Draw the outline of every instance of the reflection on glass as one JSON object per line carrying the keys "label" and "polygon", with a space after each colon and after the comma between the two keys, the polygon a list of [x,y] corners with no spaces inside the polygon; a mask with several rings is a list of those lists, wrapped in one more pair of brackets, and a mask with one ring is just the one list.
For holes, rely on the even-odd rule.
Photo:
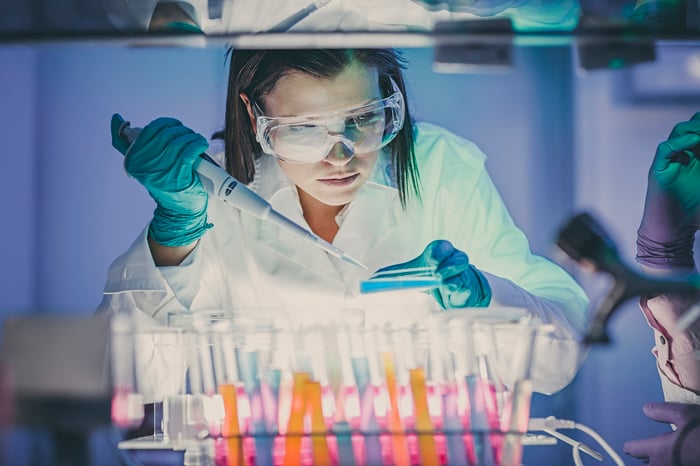
{"label": "reflection on glass", "polygon": [[673,30],[677,31],[681,30],[686,26],[685,21],[685,14],[686,2],[682,0],[637,0],[632,15],[629,17],[632,23],[648,27],[667,30]]}
{"label": "reflection on glass", "polygon": [[158,2],[154,0],[102,0],[113,24],[119,28],[158,31],[197,32],[205,34],[305,31],[431,31],[438,22],[499,17],[506,17],[511,19],[516,30],[572,30],[577,24],[581,10],[578,0],[388,0],[377,2],[369,0],[288,0],[284,2],[273,0],[219,0],[215,1],[191,0],[171,2]]}

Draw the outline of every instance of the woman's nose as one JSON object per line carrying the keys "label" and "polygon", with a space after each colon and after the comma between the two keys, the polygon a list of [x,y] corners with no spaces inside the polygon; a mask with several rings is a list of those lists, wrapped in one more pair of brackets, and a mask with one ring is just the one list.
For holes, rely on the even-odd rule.
{"label": "woman's nose", "polygon": [[325,157],[324,161],[332,165],[337,166],[343,166],[350,162],[350,161],[355,155],[353,148],[351,147],[343,141],[337,141],[333,146]]}

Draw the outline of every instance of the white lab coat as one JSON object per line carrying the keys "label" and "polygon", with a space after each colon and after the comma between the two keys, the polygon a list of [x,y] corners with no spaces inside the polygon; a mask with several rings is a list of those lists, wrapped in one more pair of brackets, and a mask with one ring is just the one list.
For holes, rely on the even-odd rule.
{"label": "white lab coat", "polygon": [[[521,306],[542,322],[554,324],[556,332],[538,340],[533,376],[534,390],[552,394],[572,381],[584,354],[579,342],[586,323],[587,299],[582,289],[558,265],[531,253],[526,237],[514,224],[486,170],[485,156],[476,145],[433,125],[417,123],[415,145],[422,186],[422,206],[412,201],[405,211],[400,204],[397,190],[392,185],[388,155],[382,154],[370,179],[338,217],[340,228],[332,243],[368,266],[371,270],[416,258],[433,239],[448,239],[455,247],[467,253],[472,263],[485,274],[493,291],[492,306]],[[365,309],[367,322],[418,318],[439,309],[431,295],[419,292],[359,294],[359,282],[371,273],[341,261],[270,223],[254,218],[210,197],[207,219],[213,224],[181,267],[157,267],[153,262],[144,231],[127,251],[110,266],[101,311],[136,310],[143,321],[152,318],[163,323],[169,310],[238,309],[260,306],[323,306],[329,308],[348,307]],[[272,207],[300,224],[306,226],[296,192],[272,156],[262,156],[251,188],[271,203]],[[466,309],[445,312],[470,312]]]}
{"label": "white lab coat", "polygon": [[432,30],[439,21],[471,20],[483,17],[509,17],[516,29],[544,29],[571,30],[577,25],[580,14],[579,0],[457,0],[438,2],[415,0],[333,0],[329,2],[309,0],[103,0],[109,13],[109,18],[120,28],[132,28],[147,29],[157,3],[178,3],[206,34],[245,33],[255,33],[268,31],[313,4],[320,7],[293,24],[288,23],[293,31],[362,31],[385,30],[405,31],[418,30]]}

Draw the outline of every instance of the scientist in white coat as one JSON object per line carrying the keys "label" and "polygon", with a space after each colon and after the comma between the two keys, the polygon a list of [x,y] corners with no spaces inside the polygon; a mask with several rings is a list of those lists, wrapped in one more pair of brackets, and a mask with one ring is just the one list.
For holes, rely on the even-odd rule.
{"label": "scientist in white coat", "polygon": [[120,29],[159,31],[165,30],[213,34],[300,31],[432,31],[440,21],[474,20],[481,18],[509,18],[516,30],[552,30],[569,31],[575,28],[582,13],[579,0],[384,0],[380,2],[369,0],[132,0],[101,0],[111,22]]}
{"label": "scientist in white coat", "polygon": [[[172,118],[158,118],[145,127],[131,146],[118,132],[120,118],[113,118],[113,145],[124,154],[126,171],[146,188],[156,202],[153,220],[126,252],[111,265],[100,309],[105,312],[133,311],[143,323],[164,323],[168,312],[211,309],[252,310],[271,306],[348,307],[364,309],[368,323],[420,318],[432,311],[466,312],[475,307],[504,306],[525,308],[533,319],[554,325],[555,332],[539,338],[533,375],[534,390],[549,394],[566,386],[574,377],[585,352],[580,340],[586,325],[587,297],[574,280],[557,265],[531,252],[526,236],[516,227],[485,168],[485,155],[471,142],[433,125],[412,122],[406,100],[402,58],[395,50],[332,50],[230,50],[224,160],[227,171],[269,202],[272,207],[369,266],[370,272],[338,259],[272,223],[252,217],[212,197],[208,197],[192,167],[209,145],[206,139]],[[358,283],[376,269],[394,266],[434,266],[443,285],[429,292],[360,294]]]}

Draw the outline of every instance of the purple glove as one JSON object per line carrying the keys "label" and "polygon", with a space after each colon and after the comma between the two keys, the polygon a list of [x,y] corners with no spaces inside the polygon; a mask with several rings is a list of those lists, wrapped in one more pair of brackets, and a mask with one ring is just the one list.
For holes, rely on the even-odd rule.
{"label": "purple glove", "polygon": [[623,449],[626,454],[636,458],[644,460],[644,465],[655,466],[688,466],[700,464],[700,405],[666,402],[662,403],[648,403],[644,405],[643,410],[646,416],[655,421],[676,424],[677,430],[651,438],[628,441],[623,445]]}
{"label": "purple glove", "polygon": [[655,157],[649,172],[644,214],[638,231],[637,246],[637,260],[642,264],[654,267],[681,267],[690,268],[694,267],[693,250],[694,235],[700,224],[700,162],[698,158],[700,151],[700,113],[696,113],[690,121],[677,124],[671,133],[668,140],[658,145]]}

